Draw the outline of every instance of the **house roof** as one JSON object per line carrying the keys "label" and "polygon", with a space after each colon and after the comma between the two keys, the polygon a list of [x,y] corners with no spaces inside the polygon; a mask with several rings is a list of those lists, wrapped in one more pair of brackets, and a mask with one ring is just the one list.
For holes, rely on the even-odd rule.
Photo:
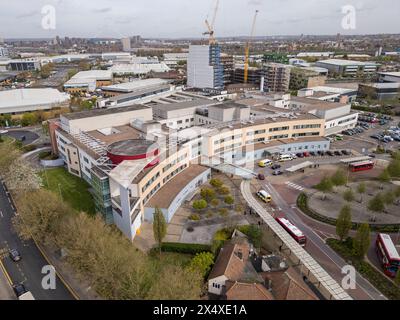
{"label": "house roof", "polygon": [[272,286],[272,293],[276,300],[318,300],[318,298],[308,286],[304,282],[299,275],[293,268],[290,268],[284,272],[265,272],[261,273],[262,276],[266,281],[271,280]]}
{"label": "house roof", "polygon": [[226,296],[227,300],[274,300],[272,295],[265,287],[265,286],[259,283],[246,283],[234,281],[226,281]]}

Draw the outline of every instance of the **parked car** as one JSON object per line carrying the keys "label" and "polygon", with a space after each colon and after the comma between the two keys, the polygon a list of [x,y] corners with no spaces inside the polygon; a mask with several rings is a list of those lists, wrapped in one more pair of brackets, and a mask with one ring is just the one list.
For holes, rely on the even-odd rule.
{"label": "parked car", "polygon": [[335,151],[334,152],[335,157],[336,156],[340,156],[341,154],[341,152],[337,150]]}
{"label": "parked car", "polygon": [[298,153],[295,155],[299,158],[303,158],[304,156],[304,154],[300,152],[301,153]]}
{"label": "parked car", "polygon": [[9,255],[11,259],[15,262],[17,262],[21,260],[21,256],[17,249],[12,249],[9,251]]}
{"label": "parked car", "polygon": [[317,151],[317,154],[321,156],[324,156],[325,155],[325,151]]}
{"label": "parked car", "polygon": [[276,176],[278,175],[282,175],[284,173],[280,170],[275,170],[272,174]]}
{"label": "parked car", "polygon": [[257,176],[258,179],[261,180],[265,180],[265,178],[264,174],[259,173]]}
{"label": "parked car", "polygon": [[276,170],[281,168],[281,165],[277,164],[275,164],[271,166],[271,169]]}
{"label": "parked car", "polygon": [[310,156],[316,156],[317,154],[315,151],[311,151],[310,154]]}
{"label": "parked car", "polygon": [[351,152],[348,150],[343,150],[341,151],[343,155],[351,155]]}
{"label": "parked car", "polygon": [[325,153],[330,156],[334,156],[334,152],[333,152],[329,150]]}
{"label": "parked car", "polygon": [[310,155],[310,153],[309,152],[305,152],[303,153],[304,157],[309,157]]}

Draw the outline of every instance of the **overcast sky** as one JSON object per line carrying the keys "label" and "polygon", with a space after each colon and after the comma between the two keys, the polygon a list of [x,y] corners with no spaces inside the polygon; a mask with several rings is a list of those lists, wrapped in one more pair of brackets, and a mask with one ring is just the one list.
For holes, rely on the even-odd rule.
{"label": "overcast sky", "polygon": [[[159,38],[200,37],[205,30],[204,19],[212,14],[215,0],[21,0],[0,0],[0,37],[7,38],[53,37],[57,35],[75,37],[115,37],[119,38],[139,34],[145,37]],[[215,26],[216,36],[240,36],[249,34],[254,13],[257,8],[259,12],[255,33],[258,36],[312,34],[337,34],[400,33],[400,0],[233,0],[221,0]],[[341,24],[343,16],[342,9],[343,5],[353,5],[356,9],[356,30],[344,30]],[[46,5],[53,5],[56,11],[56,30],[46,30],[42,28],[42,8]]]}

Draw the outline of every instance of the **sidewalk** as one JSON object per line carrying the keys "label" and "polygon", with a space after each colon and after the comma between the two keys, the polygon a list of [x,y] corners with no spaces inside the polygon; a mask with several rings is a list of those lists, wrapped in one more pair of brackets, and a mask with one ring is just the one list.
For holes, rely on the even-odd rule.
{"label": "sidewalk", "polygon": [[57,271],[57,273],[61,275],[63,279],[61,279],[65,284],[72,288],[75,294],[79,300],[102,300],[102,298],[96,294],[93,288],[91,288],[90,283],[86,279],[82,278],[73,271],[71,266],[66,262],[61,259],[58,253],[51,249],[40,244],[40,249],[45,255],[48,261],[54,266]]}
{"label": "sidewalk", "polygon": [[2,268],[0,268],[0,300],[16,300],[16,297],[13,291],[9,282],[8,282],[6,277],[4,273],[3,272]]}

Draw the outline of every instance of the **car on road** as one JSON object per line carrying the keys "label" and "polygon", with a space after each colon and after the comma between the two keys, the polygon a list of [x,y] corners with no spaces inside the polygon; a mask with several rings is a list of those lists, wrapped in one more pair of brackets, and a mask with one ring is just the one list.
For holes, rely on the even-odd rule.
{"label": "car on road", "polygon": [[12,285],[14,286],[12,287],[17,297],[19,297],[23,295],[24,293],[28,292],[28,291],[25,286],[21,283],[17,283],[19,284]]}
{"label": "car on road", "polygon": [[261,180],[265,180],[265,178],[264,174],[259,173],[257,176],[258,179]]}
{"label": "car on road", "polygon": [[271,169],[276,170],[281,168],[281,165],[277,164],[275,164],[271,166]]}
{"label": "car on road", "polygon": [[311,151],[310,154],[310,156],[316,156],[317,154],[315,151]]}
{"label": "car on road", "polygon": [[9,250],[9,255],[11,259],[15,262],[17,262],[21,260],[21,256],[18,250],[16,249],[13,249]]}
{"label": "car on road", "polygon": [[272,174],[276,176],[281,175],[284,173],[280,170],[275,170],[275,172],[274,170]]}
{"label": "car on road", "polygon": [[379,134],[374,134],[370,136],[370,137],[374,139],[378,139],[379,141],[380,137]]}

